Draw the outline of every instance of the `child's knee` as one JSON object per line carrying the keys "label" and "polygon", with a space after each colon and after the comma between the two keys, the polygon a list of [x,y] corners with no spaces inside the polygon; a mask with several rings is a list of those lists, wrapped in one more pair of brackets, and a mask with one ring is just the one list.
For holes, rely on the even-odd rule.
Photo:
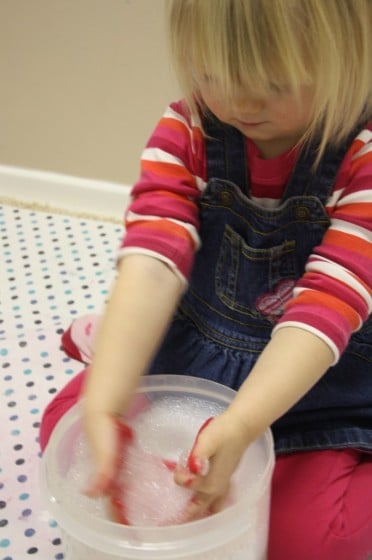
{"label": "child's knee", "polygon": [[85,369],[74,377],[53,399],[44,410],[41,422],[39,434],[39,441],[42,452],[44,450],[56,425],[60,419],[77,401],[80,395],[83,383],[87,370]]}
{"label": "child's knee", "polygon": [[363,460],[358,452],[345,450],[338,452],[326,452],[305,454],[279,459],[273,480],[272,504],[270,525],[269,560],[366,560],[372,552],[372,514],[370,505],[372,496],[368,482],[372,473],[372,462]]}
{"label": "child's knee", "polygon": [[372,558],[372,539],[371,532],[366,528],[356,533],[350,533],[345,526],[342,530],[334,531],[332,522],[320,515],[316,516],[315,512],[310,508],[311,513],[304,511],[297,511],[296,515],[288,516],[288,512],[284,509],[282,519],[272,520],[270,531],[268,560],[367,560],[370,553]]}

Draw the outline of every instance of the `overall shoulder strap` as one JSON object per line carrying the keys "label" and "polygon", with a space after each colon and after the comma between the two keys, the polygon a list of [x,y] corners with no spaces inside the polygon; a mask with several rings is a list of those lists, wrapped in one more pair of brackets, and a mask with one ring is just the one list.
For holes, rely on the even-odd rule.
{"label": "overall shoulder strap", "polygon": [[245,137],[238,130],[231,126],[223,124],[212,113],[208,113],[204,118],[203,125],[206,136],[207,174],[208,180],[214,178],[222,179],[230,181],[237,185],[244,193],[248,192],[249,184],[247,165]]}
{"label": "overall shoulder strap", "polygon": [[292,175],[286,187],[283,199],[287,199],[294,196],[316,196],[324,205],[331,194],[338,171],[345,156],[354,139],[363,127],[358,125],[351,133],[343,143],[338,148],[330,147],[326,148],[325,152],[314,172],[313,166],[317,153],[317,142],[304,149],[300,155]]}

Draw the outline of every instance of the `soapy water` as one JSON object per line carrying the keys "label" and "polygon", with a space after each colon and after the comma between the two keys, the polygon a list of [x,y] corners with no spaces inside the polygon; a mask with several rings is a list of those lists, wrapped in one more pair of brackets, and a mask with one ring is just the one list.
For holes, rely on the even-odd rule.
{"label": "soapy water", "polygon": [[185,512],[192,495],[191,491],[175,484],[173,478],[173,468],[161,458],[145,452],[134,442],[127,446],[125,457],[116,485],[115,497],[111,503],[113,512],[112,518],[122,523],[137,526],[145,526],[152,525],[161,526],[182,523],[185,519]]}
{"label": "soapy water", "polygon": [[[120,488],[120,496],[116,495],[116,512],[108,498],[91,499],[84,495],[83,491],[91,477],[92,463],[89,447],[81,430],[72,445],[71,461],[68,472],[63,481],[64,487],[64,503],[102,519],[119,521],[117,513],[119,507],[122,522],[135,526],[161,526],[177,524],[184,522],[186,509],[194,493],[190,489],[177,485],[174,481],[174,465],[192,449],[198,431],[208,417],[219,415],[225,407],[215,402],[191,397],[162,396],[151,400],[141,395],[139,405],[135,403],[133,409],[123,421],[133,430],[133,440],[126,443],[121,467],[117,481],[117,488]],[[225,504],[234,503],[234,484]]]}

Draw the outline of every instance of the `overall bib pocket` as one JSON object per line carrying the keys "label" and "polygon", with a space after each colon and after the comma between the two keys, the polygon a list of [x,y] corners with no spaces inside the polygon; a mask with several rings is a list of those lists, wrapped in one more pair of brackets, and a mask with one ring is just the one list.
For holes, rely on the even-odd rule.
{"label": "overall bib pocket", "polygon": [[[251,317],[262,318],[262,314],[272,319],[271,315],[280,315],[284,304],[291,296],[296,276],[296,261],[295,257],[296,245],[295,240],[285,240],[281,243],[268,248],[262,247],[252,247],[230,225],[225,225],[221,246],[216,265],[215,286],[217,296],[224,305],[230,309]],[[263,311],[267,308],[268,312]]]}

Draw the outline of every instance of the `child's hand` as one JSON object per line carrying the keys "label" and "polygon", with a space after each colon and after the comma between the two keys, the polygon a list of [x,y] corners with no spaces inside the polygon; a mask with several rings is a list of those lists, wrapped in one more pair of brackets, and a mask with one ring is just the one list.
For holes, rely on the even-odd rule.
{"label": "child's hand", "polygon": [[86,494],[92,497],[96,497],[110,493],[117,471],[117,466],[118,456],[121,444],[119,431],[117,426],[118,422],[116,418],[107,414],[97,414],[91,417],[87,416],[84,418],[86,430],[93,455],[94,471],[88,486],[85,490]]}
{"label": "child's hand", "polygon": [[206,475],[194,475],[187,469],[180,468],[176,470],[175,477],[176,482],[195,491],[186,515],[188,520],[200,517],[203,513],[220,511],[229,488],[231,476],[237,467],[246,448],[250,442],[247,436],[247,429],[238,417],[227,410],[208,424],[199,434],[192,452],[194,459],[202,464],[209,462],[209,468]]}

